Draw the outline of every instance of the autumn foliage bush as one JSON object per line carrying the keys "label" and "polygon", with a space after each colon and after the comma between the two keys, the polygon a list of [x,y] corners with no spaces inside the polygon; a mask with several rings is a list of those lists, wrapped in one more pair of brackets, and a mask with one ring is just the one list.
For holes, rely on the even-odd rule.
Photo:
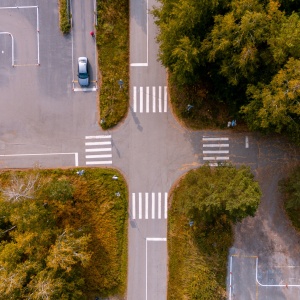
{"label": "autumn foliage bush", "polygon": [[[121,174],[111,169],[88,169],[80,176],[75,169],[65,170],[51,170],[7,171],[0,173],[0,299],[90,299],[97,296],[102,297],[114,294],[124,294],[126,282],[127,262],[127,188]],[[117,175],[119,180],[113,180],[112,175]]]}

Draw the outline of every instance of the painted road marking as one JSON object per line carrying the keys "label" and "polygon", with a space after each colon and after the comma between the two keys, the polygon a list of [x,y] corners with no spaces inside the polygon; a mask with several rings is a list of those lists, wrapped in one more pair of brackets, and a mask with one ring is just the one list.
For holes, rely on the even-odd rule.
{"label": "painted road marking", "polygon": [[207,161],[214,160],[229,160],[229,157],[203,157],[203,160],[209,160]]}
{"label": "painted road marking", "polygon": [[0,157],[20,157],[25,156],[23,157],[30,156],[50,156],[55,155],[53,156],[60,155],[74,155],[75,159],[75,166],[78,166],[78,152],[73,152],[75,153],[70,152],[72,153],[38,153],[32,154],[34,153],[28,154],[29,153],[21,154],[12,154],[0,155]]}
{"label": "painted road marking", "polygon": [[86,142],[85,144],[86,146],[99,145],[111,145],[111,141],[106,141],[104,142]]}
{"label": "painted road marking", "polygon": [[206,154],[225,154],[229,153],[229,150],[217,150],[205,151],[204,149],[203,153]]}
{"label": "painted road marking", "polygon": [[103,160],[109,158],[113,159],[112,158],[112,147],[107,147],[107,146],[112,144],[111,137],[112,139],[111,135],[96,135],[94,136],[85,136],[85,139],[90,141],[86,142],[85,143],[85,152],[88,153],[96,153],[94,154],[88,155],[90,154],[85,155],[86,161],[86,165],[105,165],[112,164],[112,160]]}
{"label": "painted road marking", "polygon": [[201,140],[206,141],[227,141],[230,139],[227,137],[216,138],[214,137],[203,137],[203,139]]}
{"label": "painted road marking", "polygon": [[203,147],[229,147],[229,144],[203,144]]}
{"label": "painted road marking", "polygon": [[[158,110],[159,113],[163,113],[161,112],[167,113],[168,107],[168,100],[167,87],[165,86],[157,86],[159,87],[152,86],[152,90],[149,86],[144,87],[142,86],[138,88],[139,87],[135,86],[133,88],[133,112],[138,113],[145,113],[143,112],[149,113],[151,109],[154,114]],[[150,91],[151,89],[152,91],[152,95],[151,97]],[[150,103],[152,100],[152,106]],[[145,111],[144,109],[145,106]]]}
{"label": "painted road marking", "polygon": [[149,113],[149,95],[150,97],[149,92],[149,86],[147,86],[146,89],[146,113]]}
{"label": "painted road marking", "polygon": [[247,135],[245,138],[245,148],[249,148],[249,139]]}
{"label": "painted road marking", "polygon": [[145,219],[148,219],[148,193],[145,193]]}
{"label": "painted road marking", "polygon": [[156,88],[154,87],[152,87],[152,91],[153,99],[152,97],[153,105],[153,113],[157,112],[156,111]]}
{"label": "painted road marking", "polygon": [[158,219],[161,219],[161,193],[159,193],[158,196]]}
{"label": "painted road marking", "polygon": [[142,217],[142,193],[139,193],[139,219],[143,218]]}
{"label": "painted road marking", "polygon": [[146,292],[146,300],[148,299],[148,242],[166,242],[167,240],[167,238],[158,237],[158,238],[153,237],[151,238],[152,237],[147,237],[146,240],[146,290],[145,288]]}
{"label": "painted road marking", "polygon": [[[203,136],[202,140],[203,154],[203,160],[204,162],[208,162],[209,166],[214,167],[227,160],[229,160],[229,150],[219,148],[229,148],[229,143],[222,143],[225,141],[229,141],[229,137],[213,137]],[[227,154],[227,156],[220,156],[223,154]],[[221,143],[216,143],[216,142],[220,142]],[[216,149],[211,149],[214,148]]]}
{"label": "painted road marking", "polygon": [[133,88],[133,111],[136,112],[137,102],[136,104],[137,100],[137,89],[135,85]]}
{"label": "painted road marking", "polygon": [[164,111],[166,114],[167,110],[167,88],[165,85],[164,90]]}
{"label": "painted road marking", "polygon": [[103,165],[112,164],[112,161],[88,161],[87,160],[86,165]]}
{"label": "painted road marking", "polygon": [[97,87],[87,88],[80,87],[80,89],[78,86],[77,88],[73,88],[73,91],[76,92],[82,92],[93,91],[97,91]]}
{"label": "painted road marking", "polygon": [[167,211],[168,207],[167,203],[168,199],[168,195],[169,194],[165,193],[165,197],[164,210],[164,218],[167,219]]}
{"label": "painted road marking", "polygon": [[94,136],[85,136],[85,139],[102,139],[111,138],[111,135],[98,135]]}
{"label": "painted road marking", "polygon": [[108,158],[112,157],[112,154],[105,154],[101,155],[86,155],[86,158]]}
{"label": "painted road marking", "polygon": [[90,149],[85,149],[85,152],[97,152],[106,151],[110,151],[113,149],[111,148],[94,148]]}
{"label": "painted road marking", "polygon": [[133,193],[132,196],[132,218],[135,219],[136,218],[135,211],[136,211],[135,208],[136,207],[135,204],[135,193]]}
{"label": "painted road marking", "polygon": [[155,217],[155,193],[152,193],[152,219],[156,218]]}
{"label": "painted road marking", "polygon": [[148,0],[146,1],[147,5],[146,12],[147,16],[146,21],[146,62],[142,63],[131,63],[130,66],[135,67],[148,67],[148,62],[149,48],[148,50],[149,46],[149,38],[148,34],[149,30],[148,27],[149,29],[148,18],[149,20],[148,11],[149,13],[148,4]]}
{"label": "painted road marking", "polygon": [[[163,193],[153,193],[155,192],[150,193],[146,192],[146,193],[139,192],[138,195],[138,201],[136,204],[136,194],[138,193],[132,193],[132,218],[135,219],[136,217],[136,210],[138,210],[138,219],[143,219],[148,220],[149,218],[150,213],[151,215],[151,219],[153,220],[157,218],[158,219],[167,219],[168,201],[168,194],[167,192]],[[148,202],[151,201],[151,204]],[[164,197],[164,199],[161,198]],[[163,217],[162,215],[163,212]]]}

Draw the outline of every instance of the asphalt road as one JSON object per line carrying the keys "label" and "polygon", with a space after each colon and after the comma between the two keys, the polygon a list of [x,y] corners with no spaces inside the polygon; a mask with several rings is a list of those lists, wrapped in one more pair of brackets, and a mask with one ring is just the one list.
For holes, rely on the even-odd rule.
{"label": "asphalt road", "polygon": [[[299,150],[282,139],[263,137],[255,134],[239,132],[237,127],[231,130],[219,131],[192,131],[184,128],[174,119],[168,99],[166,73],[157,60],[158,46],[155,41],[157,31],[152,18],[147,12],[156,2],[132,0],[130,7],[130,48],[131,56],[130,111],[125,121],[113,130],[103,132],[98,126],[96,62],[95,41],[89,34],[94,25],[93,0],[72,1],[73,28],[71,36],[65,37],[58,30],[57,1],[27,0],[2,0],[0,10],[0,168],[96,166],[112,166],[121,170],[125,176],[129,186],[129,265],[127,299],[134,300],[149,299],[154,300],[166,299],[167,269],[167,217],[168,199],[171,187],[184,173],[207,162],[230,161],[236,165],[245,164],[250,166],[264,189],[263,202],[257,219],[247,220],[236,227],[236,241],[231,255],[258,256],[261,270],[267,265],[271,271],[273,265],[283,264],[296,267],[300,264],[297,259],[298,251],[292,251],[298,237],[293,233],[283,240],[276,238],[290,231],[288,224],[278,227],[278,195],[276,188],[277,181],[284,176],[291,165],[299,161]],[[253,286],[258,287],[257,280],[249,277],[242,281],[243,276],[234,276],[232,299],[297,299],[297,289],[285,294],[280,287],[263,289],[260,298],[256,288],[248,288],[247,283],[254,282]],[[89,90],[83,90],[77,85],[77,56],[89,57],[92,82]],[[95,155],[97,149],[90,144],[100,140],[109,145],[105,159],[88,158],[89,152]],[[239,261],[235,258],[233,266],[239,270]],[[253,268],[252,260],[245,268]],[[253,222],[258,225],[253,232]],[[14,40],[14,53],[11,47]],[[20,6],[34,6],[25,8]],[[243,260],[240,265],[245,265]]]}

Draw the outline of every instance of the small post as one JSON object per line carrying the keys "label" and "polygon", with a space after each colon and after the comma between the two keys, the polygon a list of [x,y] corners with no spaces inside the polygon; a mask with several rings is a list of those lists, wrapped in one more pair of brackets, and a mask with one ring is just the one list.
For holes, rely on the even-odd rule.
{"label": "small post", "polygon": [[123,87],[124,82],[123,81],[121,78],[118,82],[118,83],[120,87],[121,90]]}
{"label": "small post", "polygon": [[189,112],[194,106],[190,104],[188,104],[186,108],[187,111]]}

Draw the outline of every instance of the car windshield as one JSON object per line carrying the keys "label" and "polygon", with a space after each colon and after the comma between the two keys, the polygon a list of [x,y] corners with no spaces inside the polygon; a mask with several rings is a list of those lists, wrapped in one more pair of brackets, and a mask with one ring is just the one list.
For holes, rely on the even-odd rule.
{"label": "car windshield", "polygon": [[88,73],[79,73],[78,77],[81,79],[85,79],[88,78]]}

